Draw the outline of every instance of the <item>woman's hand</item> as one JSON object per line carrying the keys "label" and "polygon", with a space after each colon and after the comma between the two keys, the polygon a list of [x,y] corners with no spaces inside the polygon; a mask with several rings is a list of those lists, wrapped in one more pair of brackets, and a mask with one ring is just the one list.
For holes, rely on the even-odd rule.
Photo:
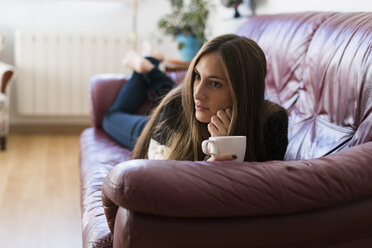
{"label": "woman's hand", "polygon": [[225,110],[218,110],[216,114],[211,117],[211,121],[208,125],[208,130],[212,137],[217,136],[226,136],[230,124],[231,118],[232,113],[231,108],[229,108]]}
{"label": "woman's hand", "polygon": [[219,154],[213,155],[206,161],[219,161],[234,160],[238,157],[237,156],[233,154],[227,153],[223,154]]}

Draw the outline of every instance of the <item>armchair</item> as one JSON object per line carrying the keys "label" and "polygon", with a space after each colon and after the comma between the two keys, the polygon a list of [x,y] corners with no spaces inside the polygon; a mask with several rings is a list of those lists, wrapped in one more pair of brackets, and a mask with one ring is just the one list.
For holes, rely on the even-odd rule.
{"label": "armchair", "polygon": [[15,71],[14,67],[5,63],[1,62],[0,63],[0,150],[5,150],[6,148],[7,137],[9,130],[9,115],[8,108],[9,100],[7,95],[6,94],[7,86],[15,79],[14,72]]}

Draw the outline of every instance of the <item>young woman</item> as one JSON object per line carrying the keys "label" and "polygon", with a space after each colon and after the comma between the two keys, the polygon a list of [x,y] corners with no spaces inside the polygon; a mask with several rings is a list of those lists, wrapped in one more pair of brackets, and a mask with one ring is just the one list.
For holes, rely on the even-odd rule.
{"label": "young woman", "polygon": [[[131,78],[124,86],[116,100],[105,117],[103,126],[107,133],[122,144],[130,148],[134,147],[133,158],[165,159],[178,160],[204,160],[205,156],[201,149],[201,142],[212,136],[237,135],[247,136],[247,141],[245,161],[262,161],[276,159],[283,159],[288,142],[287,135],[288,120],[286,111],[278,105],[264,100],[266,65],[265,55],[258,45],[250,39],[231,34],[216,37],[205,44],[191,62],[183,83],[172,90],[175,84],[156,67],[162,58],[157,52],[152,58],[142,58],[137,55],[130,54],[124,62],[135,70]],[[135,115],[147,97],[147,93],[151,89],[164,98],[155,109],[151,117]],[[219,156],[213,156],[208,160],[219,160],[234,159],[234,154],[227,154]]]}

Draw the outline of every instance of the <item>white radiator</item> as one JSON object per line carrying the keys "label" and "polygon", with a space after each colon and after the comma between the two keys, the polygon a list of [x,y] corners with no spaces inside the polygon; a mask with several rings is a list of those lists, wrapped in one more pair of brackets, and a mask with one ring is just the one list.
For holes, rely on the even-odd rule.
{"label": "white radiator", "polygon": [[122,56],[130,49],[130,40],[128,36],[113,34],[97,34],[21,31],[17,31],[15,38],[15,63],[19,73],[16,85],[17,91],[17,98],[18,112],[22,115],[45,116],[84,116],[89,114],[88,87],[89,78],[94,75],[100,73],[129,73],[121,63]]}

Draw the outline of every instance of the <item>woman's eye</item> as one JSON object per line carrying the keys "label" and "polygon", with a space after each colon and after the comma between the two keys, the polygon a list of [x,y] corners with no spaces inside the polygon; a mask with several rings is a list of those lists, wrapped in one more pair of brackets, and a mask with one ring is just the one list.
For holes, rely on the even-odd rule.
{"label": "woman's eye", "polygon": [[212,87],[217,88],[219,88],[223,85],[221,83],[214,81],[211,82]]}
{"label": "woman's eye", "polygon": [[197,73],[195,73],[195,78],[196,80],[200,80],[200,75]]}

